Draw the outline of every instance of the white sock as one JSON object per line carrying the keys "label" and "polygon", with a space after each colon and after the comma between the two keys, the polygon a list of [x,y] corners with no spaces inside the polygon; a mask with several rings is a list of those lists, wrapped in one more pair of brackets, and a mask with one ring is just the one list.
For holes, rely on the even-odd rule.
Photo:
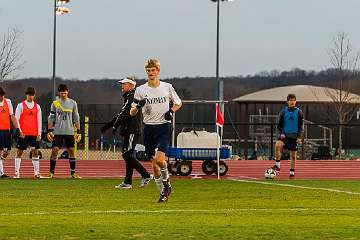
{"label": "white sock", "polygon": [[19,173],[20,169],[21,162],[21,158],[15,158],[15,173]]}
{"label": "white sock", "polygon": [[3,161],[4,163],[3,159],[0,159],[0,176],[4,174]]}
{"label": "white sock", "polygon": [[37,158],[32,158],[32,161],[34,169],[34,173],[35,175],[39,175],[40,173],[39,157],[35,157]]}
{"label": "white sock", "polygon": [[280,168],[280,161],[276,161],[275,164],[276,166]]}
{"label": "white sock", "polygon": [[159,178],[155,178],[155,182],[158,189],[161,194],[163,191],[163,183],[162,182],[163,180],[161,176]]}
{"label": "white sock", "polygon": [[162,168],[160,168],[161,175],[163,180],[165,181],[169,179],[169,176],[166,162],[165,161],[165,166]]}

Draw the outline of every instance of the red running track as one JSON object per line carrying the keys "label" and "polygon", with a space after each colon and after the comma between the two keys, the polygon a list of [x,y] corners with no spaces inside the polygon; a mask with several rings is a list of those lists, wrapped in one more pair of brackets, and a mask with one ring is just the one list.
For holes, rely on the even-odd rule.
{"label": "red running track", "polygon": [[[360,179],[360,160],[298,160],[296,167],[296,174],[295,179]],[[121,178],[124,174],[124,160],[77,160],[77,172],[84,178]],[[273,165],[274,161],[258,160],[230,160],[225,162],[229,165],[229,170],[225,178],[250,179],[263,179],[265,170]],[[60,178],[69,177],[69,164],[67,160],[58,160],[55,172],[55,176]],[[33,177],[33,169],[31,160],[22,160],[20,173],[22,177]],[[202,161],[193,161],[193,170],[191,176],[196,177],[216,178],[216,175],[207,176],[202,172],[201,167]],[[282,179],[289,179],[289,161],[281,161],[281,171],[277,178]],[[5,160],[5,173],[11,177],[14,173],[14,160]],[[40,164],[41,168],[41,174],[45,176],[49,168],[49,160],[41,160]],[[149,162],[143,162],[144,166],[151,171],[151,167]],[[136,172],[133,177],[140,177]]]}

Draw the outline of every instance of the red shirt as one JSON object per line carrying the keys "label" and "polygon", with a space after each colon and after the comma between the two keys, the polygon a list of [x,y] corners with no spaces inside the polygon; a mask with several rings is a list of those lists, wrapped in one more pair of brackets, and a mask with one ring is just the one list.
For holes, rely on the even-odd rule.
{"label": "red shirt", "polygon": [[3,99],[3,106],[0,106],[0,130],[10,130],[10,112],[8,104],[4,96]]}
{"label": "red shirt", "polygon": [[24,100],[22,103],[23,107],[23,110],[20,116],[20,118],[19,122],[22,133],[24,133],[25,136],[37,136],[38,134],[38,110],[36,102],[34,102],[34,106],[31,110],[26,104]]}

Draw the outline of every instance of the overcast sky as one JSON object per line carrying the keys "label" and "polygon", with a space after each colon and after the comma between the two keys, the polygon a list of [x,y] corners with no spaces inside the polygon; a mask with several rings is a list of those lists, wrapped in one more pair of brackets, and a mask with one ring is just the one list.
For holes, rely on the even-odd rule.
{"label": "overcast sky", "polygon": [[[128,75],[144,76],[143,64],[148,57],[159,57],[162,66],[161,77],[208,76],[215,76],[216,18],[216,4],[207,0],[73,0],[66,6],[72,9],[71,14],[58,17],[57,76],[82,79],[97,78],[119,78]],[[329,59],[326,51],[332,44],[333,37],[340,31],[347,32],[355,48],[360,46],[360,29],[358,25],[360,5],[360,0],[236,0],[221,3],[221,29],[220,76],[232,76],[252,74],[265,70],[277,69],[282,70],[298,67],[310,70],[321,70],[328,66]],[[10,27],[18,27],[22,32],[21,43],[24,47],[23,56],[26,63],[24,68],[17,77],[49,77],[52,73],[52,46],[53,14],[52,10],[53,0],[0,0],[0,33],[2,34]]]}

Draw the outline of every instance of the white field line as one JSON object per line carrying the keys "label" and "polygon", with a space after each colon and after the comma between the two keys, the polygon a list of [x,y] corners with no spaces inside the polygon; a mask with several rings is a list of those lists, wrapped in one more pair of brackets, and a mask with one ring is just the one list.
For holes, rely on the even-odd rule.
{"label": "white field line", "polygon": [[313,187],[297,185],[288,184],[282,183],[271,182],[257,181],[253,180],[235,179],[230,179],[230,180],[239,182],[250,183],[266,185],[271,185],[285,187],[298,188],[302,189],[317,190],[332,192],[341,193],[352,195],[360,195],[360,192],[356,192],[341,190],[329,188]]}
{"label": "white field line", "polygon": [[[260,179],[258,178],[247,176],[237,176],[238,178],[245,179],[258,180]],[[231,180],[235,180],[236,179],[232,179],[228,178]]]}
{"label": "white field line", "polygon": [[0,216],[4,217],[9,216],[30,216],[55,215],[67,215],[88,214],[92,215],[99,214],[120,214],[118,215],[127,214],[158,214],[181,213],[192,213],[209,214],[226,213],[249,212],[260,212],[289,211],[297,212],[308,211],[312,211],[335,212],[346,211],[350,212],[353,211],[359,212],[360,208],[242,208],[238,209],[206,209],[202,210],[198,209],[186,209],[152,210],[108,210],[70,211],[61,211],[39,212],[30,212],[8,213],[1,213]]}

